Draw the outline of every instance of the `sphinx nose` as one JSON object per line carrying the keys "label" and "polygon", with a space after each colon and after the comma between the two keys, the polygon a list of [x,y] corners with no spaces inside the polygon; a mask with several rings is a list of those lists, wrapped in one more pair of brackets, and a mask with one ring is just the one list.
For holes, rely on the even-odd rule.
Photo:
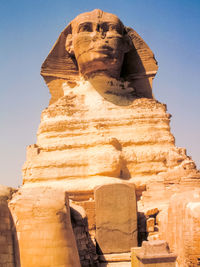
{"label": "sphinx nose", "polygon": [[101,37],[103,40],[106,36],[106,31],[105,33],[102,29],[102,31],[100,31]]}
{"label": "sphinx nose", "polygon": [[98,39],[104,39],[106,37],[106,33],[102,31],[96,31],[92,33],[92,40],[95,41]]}

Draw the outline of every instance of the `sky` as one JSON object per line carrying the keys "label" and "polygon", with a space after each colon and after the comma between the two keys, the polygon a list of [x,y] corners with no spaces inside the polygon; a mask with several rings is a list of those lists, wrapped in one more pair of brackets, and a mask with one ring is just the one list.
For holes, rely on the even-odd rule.
{"label": "sky", "polygon": [[80,1],[72,0],[0,0],[0,125],[1,129],[0,142],[0,184],[16,187],[22,184],[21,169],[26,157],[26,146],[36,143],[36,135],[40,120],[41,111],[48,106],[50,95],[43,79],[40,75],[40,67],[61,32],[72,19],[79,14],[98,8],[117,15],[125,25],[131,27],[139,33],[154,53],[159,65],[159,69],[153,85],[153,92],[156,99],[163,103],[167,104],[168,112],[172,114],[171,123],[171,130],[175,137],[177,146],[186,148],[188,153],[200,169],[200,75],[200,0],[192,0],[103,0],[99,1],[89,0]]}

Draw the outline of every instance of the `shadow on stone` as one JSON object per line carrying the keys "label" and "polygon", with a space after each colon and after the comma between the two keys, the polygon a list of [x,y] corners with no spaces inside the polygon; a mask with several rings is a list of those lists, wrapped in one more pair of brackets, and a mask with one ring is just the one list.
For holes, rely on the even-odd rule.
{"label": "shadow on stone", "polygon": [[20,261],[18,256],[17,258],[17,254],[15,256],[15,251],[19,256],[19,250],[18,243],[17,239],[16,230],[14,226],[11,214],[8,206],[8,202],[11,197],[13,192],[11,188],[0,186],[0,266],[19,267],[20,267]]}
{"label": "shadow on stone", "polygon": [[14,267],[21,267],[20,256],[20,252],[18,238],[15,223],[14,225],[14,221],[11,213],[9,209],[10,222],[11,222],[12,238],[13,245],[14,257]]}
{"label": "shadow on stone", "polygon": [[72,226],[76,241],[78,249],[81,265],[83,267],[98,267],[99,263],[95,244],[91,237],[89,233],[88,226],[88,220],[84,210],[82,207],[74,204],[70,204],[70,208],[71,220]]}
{"label": "shadow on stone", "polygon": [[137,214],[138,230],[138,246],[141,246],[143,241],[147,241],[148,234],[146,230],[146,218],[144,213],[142,212],[138,212]]}

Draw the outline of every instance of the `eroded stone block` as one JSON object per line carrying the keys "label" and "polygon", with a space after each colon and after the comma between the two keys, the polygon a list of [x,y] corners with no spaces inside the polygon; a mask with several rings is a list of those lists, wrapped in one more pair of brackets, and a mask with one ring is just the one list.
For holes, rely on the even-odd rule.
{"label": "eroded stone block", "polygon": [[22,188],[15,196],[9,204],[16,228],[17,234],[15,242],[20,252],[18,256],[18,266],[23,267],[56,267],[60,266],[67,267],[80,267],[79,257],[73,232],[70,219],[70,212],[68,198],[64,191],[65,190],[48,187],[35,187],[33,188]]}
{"label": "eroded stone block", "polygon": [[155,218],[148,218],[146,222],[147,230],[147,232],[154,232],[155,220]]}
{"label": "eroded stone block", "polygon": [[162,240],[157,240],[155,241],[143,241],[141,249],[134,251],[134,252],[138,260],[138,265],[139,267],[146,266],[167,267],[175,267],[176,258],[175,254],[170,252],[169,247],[166,241]]}
{"label": "eroded stone block", "polygon": [[162,234],[169,243],[170,247],[174,252],[178,254],[177,263],[178,261],[179,266],[197,266],[198,260],[200,257],[200,189],[194,190],[176,194],[170,199],[170,203],[168,211],[168,217],[162,218],[162,223],[168,224],[165,230],[164,228]]}

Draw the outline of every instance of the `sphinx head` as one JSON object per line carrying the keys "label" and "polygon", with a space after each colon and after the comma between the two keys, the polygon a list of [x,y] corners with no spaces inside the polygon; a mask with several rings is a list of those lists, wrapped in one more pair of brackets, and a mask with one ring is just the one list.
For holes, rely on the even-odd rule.
{"label": "sphinx head", "polygon": [[97,9],[90,12],[81,14],[71,21],[62,32],[41,67],[41,73],[50,91],[52,97],[50,103],[57,101],[57,99],[64,95],[64,90],[66,83],[71,89],[79,84],[81,75],[86,80],[90,79],[90,83],[95,80],[91,79],[96,76],[101,79],[107,76],[115,79],[120,82],[128,82],[137,94],[138,97],[145,97],[152,98],[152,81],[156,74],[158,67],[155,59],[153,53],[144,41],[135,30],[129,27],[125,27],[118,17],[112,14]]}
{"label": "sphinx head", "polygon": [[65,47],[67,51],[77,62],[79,74],[86,78],[92,77],[98,74],[103,74],[115,78],[119,78],[124,57],[124,54],[130,50],[131,46],[131,41],[126,31],[124,26],[117,16],[109,13],[104,12],[100,10],[96,9],[91,12],[84,13],[76,17],[71,23],[71,34],[68,34],[66,40]]}

